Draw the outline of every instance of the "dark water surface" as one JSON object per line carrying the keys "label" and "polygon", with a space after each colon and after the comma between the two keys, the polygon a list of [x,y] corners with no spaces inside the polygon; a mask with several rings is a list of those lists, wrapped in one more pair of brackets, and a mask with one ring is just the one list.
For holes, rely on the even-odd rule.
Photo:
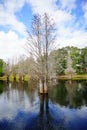
{"label": "dark water surface", "polygon": [[27,82],[23,83],[9,83],[9,84],[0,81],[0,130],[87,130],[87,81],[59,81],[57,85],[55,86],[51,86],[49,89],[49,93],[45,95],[40,95],[38,91],[38,86],[37,84],[31,85]]}

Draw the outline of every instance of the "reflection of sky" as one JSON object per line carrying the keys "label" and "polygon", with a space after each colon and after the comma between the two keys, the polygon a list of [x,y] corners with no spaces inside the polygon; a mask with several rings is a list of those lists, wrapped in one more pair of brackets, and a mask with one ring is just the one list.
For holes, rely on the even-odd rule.
{"label": "reflection of sky", "polygon": [[33,111],[35,108],[36,107],[35,104],[38,103],[39,100],[36,92],[34,92],[33,96],[33,100],[30,98],[29,97],[28,93],[27,95],[25,91],[20,91],[13,89],[8,89],[10,90],[5,92],[1,95],[0,96],[0,120],[5,118],[12,119],[16,116],[18,110],[21,110],[19,109],[26,111]]}
{"label": "reflection of sky", "polygon": [[76,109],[72,108],[72,109],[65,107],[60,107],[62,106],[55,104],[57,105],[52,105],[51,103],[50,107],[52,111],[53,109],[53,112],[52,113],[56,120],[58,118],[60,121],[61,126],[62,126],[67,130],[87,130],[87,107],[85,106],[84,106],[80,109]]}
{"label": "reflection of sky", "polygon": [[[3,106],[3,103],[2,106],[0,108],[0,130],[1,130],[2,127],[3,129],[3,125],[7,125],[5,130],[13,130],[13,128],[17,130],[23,130],[23,129],[27,130],[27,128],[33,128],[29,130],[39,130],[39,128],[37,123],[39,123],[40,126],[40,120],[46,120],[43,123],[44,126],[45,124],[47,128],[47,126],[46,121],[48,117],[49,123],[49,129],[51,124],[56,130],[58,129],[56,128],[62,128],[60,130],[64,129],[69,130],[87,130],[87,107],[85,107],[85,106],[80,109],[72,109],[64,107],[60,107],[59,105],[53,105],[50,101],[49,104],[49,116],[45,115],[46,116],[39,117],[39,104],[36,105],[34,109],[30,110],[27,109],[26,111],[22,108],[18,109],[8,103],[8,106],[7,103]],[[42,125],[42,129],[40,130],[44,130]],[[35,129],[35,127],[38,128],[38,129]],[[1,101],[0,103],[1,105]]]}
{"label": "reflection of sky", "polygon": [[[63,106],[60,106],[57,102],[56,104],[52,103],[50,99],[48,100],[48,104],[49,108],[47,113],[45,109],[42,111],[42,115],[40,115],[40,108],[41,102],[44,103],[42,102],[44,101],[40,101],[41,99],[38,95],[38,94],[35,90],[33,93],[29,92],[29,93],[24,90],[20,90],[9,88],[9,91],[7,91],[3,92],[0,96],[0,130],[87,130],[87,107],[85,106],[83,106],[79,109],[71,108]],[[47,101],[45,100],[44,100],[45,103]]]}

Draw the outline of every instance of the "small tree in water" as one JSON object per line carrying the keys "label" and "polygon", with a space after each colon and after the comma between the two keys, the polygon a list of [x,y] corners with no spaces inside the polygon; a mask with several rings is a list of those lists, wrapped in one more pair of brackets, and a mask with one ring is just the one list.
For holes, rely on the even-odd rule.
{"label": "small tree in water", "polygon": [[32,68],[32,71],[34,71],[34,74],[38,76],[40,83],[40,92],[43,93],[47,93],[48,81],[50,74],[49,63],[50,65],[49,60],[49,53],[54,49],[55,33],[55,27],[53,22],[53,18],[52,20],[48,15],[48,14],[45,13],[43,16],[39,15],[35,15],[33,18],[33,20],[31,28],[31,32],[28,32],[28,34],[27,41],[28,41],[26,45],[27,50],[32,57],[34,58],[35,62]]}
{"label": "small tree in water", "polygon": [[72,67],[72,60],[70,56],[70,51],[68,51],[67,64],[67,68],[65,70],[65,74],[69,75],[69,78],[72,79],[72,75],[76,72],[75,71]]}

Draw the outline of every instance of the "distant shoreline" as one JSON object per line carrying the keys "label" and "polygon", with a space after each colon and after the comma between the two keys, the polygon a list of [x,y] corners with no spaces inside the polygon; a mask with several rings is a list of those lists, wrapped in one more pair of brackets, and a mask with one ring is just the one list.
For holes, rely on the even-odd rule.
{"label": "distant shoreline", "polygon": [[74,75],[64,75],[58,76],[58,79],[69,80],[69,79],[74,80],[87,80],[87,74],[76,74]]}
{"label": "distant shoreline", "polygon": [[[87,80],[87,74],[76,74],[74,75],[60,75],[56,77],[56,79],[61,80]],[[9,81],[28,81],[31,79],[29,75],[25,75],[25,76],[21,78],[21,80],[20,79],[18,75],[16,75],[15,80],[14,80],[14,76],[12,75],[9,76]],[[0,80],[7,81],[7,76],[2,76],[1,78],[0,76]],[[35,79],[35,78],[34,77],[34,79]],[[36,77],[36,79],[37,79],[37,78]]]}

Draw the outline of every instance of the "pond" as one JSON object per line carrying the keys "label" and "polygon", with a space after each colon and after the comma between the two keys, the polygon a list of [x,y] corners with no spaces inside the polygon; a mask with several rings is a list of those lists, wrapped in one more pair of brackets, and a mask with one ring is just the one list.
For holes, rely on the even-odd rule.
{"label": "pond", "polygon": [[38,87],[36,83],[31,85],[30,83],[26,82],[20,82],[8,83],[0,81],[0,130],[87,130],[87,81],[58,81],[57,85],[49,87],[49,93],[44,95],[39,94]]}

